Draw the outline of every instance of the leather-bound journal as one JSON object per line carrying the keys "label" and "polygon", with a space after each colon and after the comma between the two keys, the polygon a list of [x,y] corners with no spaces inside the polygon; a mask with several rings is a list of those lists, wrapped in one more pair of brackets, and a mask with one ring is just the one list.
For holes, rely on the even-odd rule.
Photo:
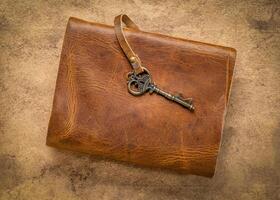
{"label": "leather-bound journal", "polygon": [[[131,163],[135,165],[168,169],[187,174],[193,174],[211,177],[215,171],[216,160],[219,149],[232,80],[236,51],[232,48],[198,42],[139,30],[131,21],[127,20],[127,28],[122,29],[120,22],[128,17],[124,15],[124,19],[116,18],[115,27],[102,24],[89,22],[71,17],[68,22],[63,44],[51,116],[49,124],[47,139],[47,145],[65,149],[87,153],[120,161]],[[137,81],[136,88],[145,87],[140,95],[132,95],[128,88],[128,77],[141,77],[144,81]],[[148,79],[146,75],[140,75],[143,71],[128,73],[140,66],[133,65],[136,61],[141,61],[141,66],[148,70],[153,79]],[[194,106],[193,110],[187,109],[177,101],[183,95],[193,99],[187,102]],[[160,93],[155,86],[172,94]],[[130,52],[135,52],[135,58],[128,57]],[[127,42],[129,49],[124,48]]]}

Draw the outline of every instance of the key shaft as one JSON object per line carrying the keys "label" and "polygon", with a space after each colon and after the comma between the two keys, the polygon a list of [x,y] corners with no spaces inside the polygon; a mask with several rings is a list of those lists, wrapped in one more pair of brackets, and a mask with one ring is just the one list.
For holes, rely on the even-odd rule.
{"label": "key shaft", "polygon": [[181,98],[178,96],[176,96],[162,90],[155,85],[152,84],[150,87],[152,92],[154,92],[164,97],[169,100],[173,101],[181,105],[189,110],[193,112],[195,109],[191,102],[191,100],[185,100]]}

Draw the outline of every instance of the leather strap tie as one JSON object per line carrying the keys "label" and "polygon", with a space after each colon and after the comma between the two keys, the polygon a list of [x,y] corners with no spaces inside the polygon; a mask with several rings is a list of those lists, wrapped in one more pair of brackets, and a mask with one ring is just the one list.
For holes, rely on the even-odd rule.
{"label": "leather strap tie", "polygon": [[118,41],[123,51],[128,59],[130,63],[133,68],[135,74],[137,75],[143,72],[145,68],[142,66],[140,58],[134,52],[128,42],[124,34],[123,29],[123,23],[125,24],[127,28],[130,28],[141,31],[140,30],[136,24],[126,15],[124,14],[122,14],[115,17],[114,22],[115,33]]}

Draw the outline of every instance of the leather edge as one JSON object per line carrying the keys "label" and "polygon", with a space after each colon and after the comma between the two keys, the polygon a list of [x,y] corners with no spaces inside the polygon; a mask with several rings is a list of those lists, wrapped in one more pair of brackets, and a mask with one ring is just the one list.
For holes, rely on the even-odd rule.
{"label": "leather edge", "polygon": [[220,152],[220,150],[222,146],[223,137],[225,121],[230,97],[233,80],[235,72],[235,65],[237,53],[237,50],[233,48],[229,48],[228,61],[228,66],[227,64],[228,70],[228,74],[229,72],[227,79],[227,92],[225,109],[223,115],[222,127],[221,131],[219,144],[217,156],[216,157],[214,170],[212,175],[211,178],[215,176],[217,167],[217,163]]}
{"label": "leather edge", "polygon": [[[216,48],[222,51],[221,53],[225,56],[227,56],[229,51],[233,53],[229,53],[233,55],[236,51],[234,48],[221,45],[214,44],[206,42],[202,42],[188,39],[174,36],[164,34],[155,32],[151,32],[147,31],[137,30],[125,27],[124,26],[124,31],[127,32],[135,33],[140,32],[152,37],[165,39],[166,40],[175,40],[183,42],[186,42],[190,44],[202,46],[206,46],[205,45],[209,47]],[[114,29],[114,26],[106,24],[104,24],[96,22],[89,21],[77,18],[78,17],[72,17],[72,15],[69,19],[69,21],[76,21],[84,23],[88,25],[92,25],[104,27]]]}
{"label": "leather edge", "polygon": [[51,131],[52,124],[51,122],[54,115],[53,113],[54,111],[54,105],[56,100],[56,96],[58,88],[58,84],[60,76],[61,67],[63,59],[62,55],[65,50],[66,42],[68,34],[68,33],[70,30],[71,26],[70,24],[73,19],[74,18],[70,17],[67,22],[65,31],[63,39],[62,47],[61,49],[59,62],[57,75],[55,83],[55,87],[53,95],[52,106],[50,117],[48,125],[46,140],[46,145],[49,146],[54,147],[59,143],[59,139],[55,137],[52,136]]}

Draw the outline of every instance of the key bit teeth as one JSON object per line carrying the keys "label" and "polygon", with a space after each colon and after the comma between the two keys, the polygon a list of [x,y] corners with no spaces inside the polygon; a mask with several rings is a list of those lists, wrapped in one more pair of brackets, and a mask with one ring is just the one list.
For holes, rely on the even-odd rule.
{"label": "key bit teeth", "polygon": [[185,98],[187,99],[183,99],[190,104],[194,103],[193,102],[193,99],[191,98]]}
{"label": "key bit teeth", "polygon": [[175,96],[182,100],[190,104],[192,104],[193,103],[193,99],[191,98],[184,98],[181,96]]}

